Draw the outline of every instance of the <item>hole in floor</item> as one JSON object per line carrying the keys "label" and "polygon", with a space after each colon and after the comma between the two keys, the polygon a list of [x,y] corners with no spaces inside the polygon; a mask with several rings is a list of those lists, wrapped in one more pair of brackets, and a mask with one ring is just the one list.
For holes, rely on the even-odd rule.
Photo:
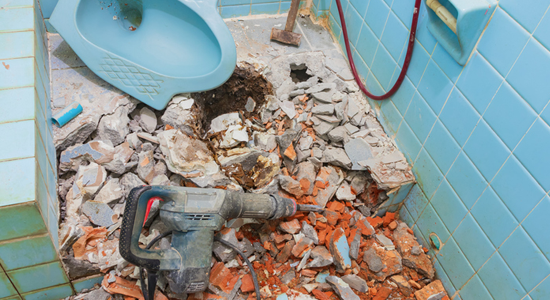
{"label": "hole in floor", "polygon": [[294,83],[304,82],[311,78],[312,76],[307,73],[308,70],[305,64],[295,65],[297,64],[291,64],[291,71],[290,75]]}
{"label": "hole in floor", "polygon": [[[251,64],[245,64],[242,66],[237,66],[232,76],[221,86],[213,90],[197,93],[191,95],[199,106],[202,113],[202,117],[199,124],[203,131],[207,131],[213,118],[225,114],[239,111],[243,112],[245,118],[249,117],[253,114],[258,115],[259,110],[265,101],[265,95],[273,95],[272,86]],[[255,109],[251,112],[247,112],[245,108],[249,97],[255,101]]]}

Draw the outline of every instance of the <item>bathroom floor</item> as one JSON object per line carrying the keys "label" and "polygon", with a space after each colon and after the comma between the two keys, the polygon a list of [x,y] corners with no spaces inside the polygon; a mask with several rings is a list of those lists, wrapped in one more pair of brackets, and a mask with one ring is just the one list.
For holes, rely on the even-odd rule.
{"label": "bathroom floor", "polygon": [[[227,226],[221,235],[254,253],[255,268],[270,270],[260,275],[262,299],[352,299],[351,294],[359,295],[361,299],[426,299],[431,296],[447,299],[440,281],[435,279],[427,245],[419,245],[408,228],[395,214],[414,182],[410,166],[376,120],[376,115],[357,88],[345,59],[328,31],[305,16],[299,16],[295,32],[303,34],[300,48],[269,41],[271,28],[284,28],[286,16],[226,20],[237,47],[239,72],[227,82],[238,87],[251,78],[267,94],[271,93],[284,100],[271,96],[264,106],[260,100],[244,101],[247,119],[235,130],[227,128],[209,141],[199,136],[195,142],[208,144],[220,166],[214,164],[219,172],[201,179],[180,172],[174,167],[178,163],[159,147],[180,130],[192,136],[202,115],[200,105],[191,98],[200,99],[201,95],[186,95],[174,100],[165,111],[153,111],[96,76],[57,34],[49,34],[52,101],[53,114],[75,100],[83,106],[84,112],[65,126],[54,130],[54,141],[59,157],[59,191],[61,207],[60,252],[71,279],[89,276],[97,279],[97,286],[103,284],[103,289],[85,290],[74,299],[98,299],[109,294],[140,293],[136,284],[137,268],[124,262],[118,252],[118,232],[125,197],[131,188],[140,184],[163,185],[207,186],[266,193],[278,192],[306,203],[324,204],[327,209],[323,214],[301,215],[283,222]],[[250,299],[250,277],[234,255],[227,255],[227,251],[213,249],[216,254],[208,293],[191,295],[187,299]],[[140,241],[147,243],[162,231],[161,222],[153,221],[149,232],[144,232]],[[70,156],[82,144],[88,144],[77,151],[97,151],[88,157]],[[237,138],[237,132],[248,129],[252,140],[243,142]],[[76,196],[74,186],[85,186],[91,194]],[[161,290],[170,298],[177,298],[163,282]],[[99,179],[95,183],[84,182],[84,175]],[[280,78],[285,66],[292,70],[286,78]],[[214,97],[222,88],[200,94]],[[361,163],[371,158],[368,173]],[[346,238],[352,247],[343,247],[340,238]],[[361,157],[360,152],[370,151],[370,157]],[[402,259],[415,263],[403,265]],[[228,113],[217,117],[230,118]],[[220,282],[230,282],[230,288]],[[79,248],[72,244],[78,240]]]}

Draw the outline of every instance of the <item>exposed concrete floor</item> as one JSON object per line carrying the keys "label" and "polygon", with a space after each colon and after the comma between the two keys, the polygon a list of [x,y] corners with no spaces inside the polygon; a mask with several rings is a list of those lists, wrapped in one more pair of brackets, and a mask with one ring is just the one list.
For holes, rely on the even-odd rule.
{"label": "exposed concrete floor", "polygon": [[[122,105],[127,105],[133,100],[124,93],[95,75],[74,52],[59,34],[49,34],[49,44],[51,75],[52,114],[54,114],[74,101],[78,101],[83,107],[83,112],[74,120],[62,128],[54,128],[54,142],[58,151],[70,145],[84,141],[82,137],[87,136],[96,128],[102,115],[113,113],[116,108]],[[226,23],[233,35],[237,47],[238,61],[246,61],[254,63],[257,68],[266,64],[274,58],[286,54],[314,51],[322,51],[327,58],[326,63],[328,68],[338,74],[341,79],[348,81],[353,79],[345,58],[333,40],[330,33],[323,27],[312,22],[309,17],[298,17],[298,21],[294,31],[302,34],[302,41],[299,47],[285,45],[281,43],[270,41],[270,33],[272,28],[284,28],[286,21],[286,14],[272,17],[254,17],[227,19]]]}

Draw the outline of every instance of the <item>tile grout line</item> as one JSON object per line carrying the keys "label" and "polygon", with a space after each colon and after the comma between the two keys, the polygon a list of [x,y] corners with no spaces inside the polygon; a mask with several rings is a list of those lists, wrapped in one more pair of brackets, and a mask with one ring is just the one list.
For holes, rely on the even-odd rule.
{"label": "tile grout line", "polygon": [[23,299],[21,293],[20,293],[18,288],[15,285],[11,278],[8,274],[7,272],[1,264],[0,263],[0,268],[6,276],[9,281],[19,297],[21,298],[19,299]]}

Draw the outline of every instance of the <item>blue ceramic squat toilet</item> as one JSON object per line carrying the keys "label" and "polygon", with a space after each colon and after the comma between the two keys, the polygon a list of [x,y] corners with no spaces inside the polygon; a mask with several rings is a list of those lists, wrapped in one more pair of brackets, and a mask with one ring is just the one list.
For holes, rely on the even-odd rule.
{"label": "blue ceramic squat toilet", "polygon": [[174,95],[180,93],[205,91],[218,87],[228,79],[234,70],[236,63],[236,48],[231,34],[216,8],[218,0],[60,0],[49,21],[87,66],[100,77],[130,95],[156,109],[163,109]]}

